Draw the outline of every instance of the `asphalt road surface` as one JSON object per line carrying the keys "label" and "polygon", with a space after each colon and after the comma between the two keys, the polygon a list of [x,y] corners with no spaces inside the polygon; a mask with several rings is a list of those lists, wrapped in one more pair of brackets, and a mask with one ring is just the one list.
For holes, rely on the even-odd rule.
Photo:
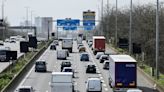
{"label": "asphalt road surface", "polygon": [[[105,70],[101,67],[103,67],[102,63],[99,63],[99,61],[95,59],[95,57],[92,52],[90,48],[87,46],[86,42],[83,42],[84,46],[86,46],[88,52],[90,56],[90,60],[89,62],[85,61],[80,61],[80,54],[78,51],[76,42],[74,42],[73,49],[73,53],[70,53],[70,55],[67,59],[67,61],[71,61],[73,69],[75,70],[75,78],[72,80],[74,80],[75,90],[77,92],[86,92],[86,88],[85,83],[89,77],[99,77],[102,81],[102,92],[112,92],[112,89],[109,87],[108,82],[108,77],[109,73],[108,70]],[[51,78],[51,74],[53,70],[54,71],[60,72],[60,65],[63,60],[57,60],[57,58],[56,51],[52,50],[51,50],[48,48],[39,59],[40,60],[46,60],[47,64],[47,69],[49,70],[45,73],[41,72],[35,72],[34,67],[34,65],[19,85],[20,86],[30,86],[34,87],[35,91],[36,92],[51,92],[50,89],[49,83]],[[153,89],[153,85],[143,76],[138,72],[137,76],[138,82],[137,80],[138,87],[142,89],[143,91],[144,92],[154,92]],[[86,66],[89,64],[94,64],[96,65],[97,73],[95,74],[86,74]],[[57,48],[57,49],[61,49],[61,42],[60,44]],[[107,49],[108,51],[112,51],[115,52],[112,49],[108,48]]]}

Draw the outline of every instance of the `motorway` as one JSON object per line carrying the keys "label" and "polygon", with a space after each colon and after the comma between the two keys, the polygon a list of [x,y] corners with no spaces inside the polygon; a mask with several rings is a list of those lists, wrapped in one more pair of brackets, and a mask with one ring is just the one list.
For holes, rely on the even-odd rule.
{"label": "motorway", "polygon": [[[15,42],[17,43],[4,42],[4,46],[7,47],[11,47],[9,48],[13,51],[17,51],[17,58],[18,58],[24,54],[22,53],[20,53],[20,42],[18,41]],[[0,62],[0,73],[8,66],[9,66],[10,63],[11,65],[11,62]]]}
{"label": "motorway", "polygon": [[[108,82],[108,77],[109,73],[108,70],[104,70],[102,67],[104,66],[97,61],[91,50],[87,45],[86,42],[83,42],[84,46],[86,46],[88,52],[90,56],[90,60],[89,62],[85,61],[80,61],[80,54],[78,51],[76,42],[74,42],[73,49],[73,53],[70,53],[70,56],[66,59],[70,61],[71,61],[73,69],[75,70],[75,74],[74,83],[76,92],[86,92],[85,81],[90,77],[99,77],[102,81],[103,82],[102,85],[103,89],[102,92],[112,92],[112,89],[109,87]],[[45,73],[40,72],[42,73],[35,72],[34,67],[34,65],[31,69],[27,74],[25,77],[18,86],[30,86],[34,87],[35,91],[36,92],[51,92],[50,89],[49,83],[51,78],[51,75],[52,71],[56,71],[59,72],[60,70],[60,65],[63,60],[57,60],[56,51],[52,50],[51,50],[48,48],[39,59],[40,60],[46,60],[47,64],[47,69],[49,70]],[[139,73],[141,72],[137,72],[137,81],[138,87],[142,89],[145,92],[154,92],[153,90],[153,86],[144,76]],[[87,74],[85,73],[86,67],[89,63],[95,64],[97,68],[97,73],[95,74]],[[108,48],[106,49],[109,51],[115,52],[112,49]],[[61,49],[61,42],[60,44],[57,48],[57,49]],[[17,89],[16,87],[15,89]]]}

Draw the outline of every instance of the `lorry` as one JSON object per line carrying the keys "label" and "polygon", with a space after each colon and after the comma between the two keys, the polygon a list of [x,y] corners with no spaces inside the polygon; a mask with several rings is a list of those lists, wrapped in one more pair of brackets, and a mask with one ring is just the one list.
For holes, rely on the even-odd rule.
{"label": "lorry", "polygon": [[98,51],[99,52],[105,52],[105,37],[103,36],[93,36],[93,42],[92,40],[93,43],[92,48],[94,55],[96,55]]}
{"label": "lorry", "polygon": [[74,92],[73,77],[72,79],[73,73],[71,72],[52,72],[50,85],[51,89],[51,92]]}
{"label": "lorry", "polygon": [[132,88],[136,88],[137,86],[137,64],[136,60],[131,57],[132,56],[126,55],[109,55],[109,63],[110,61],[109,68],[109,84],[112,89],[113,87],[113,91],[115,92],[124,91],[122,92],[126,91],[125,92],[128,90],[126,89]]}
{"label": "lorry", "polygon": [[62,49],[68,49],[70,53],[71,51],[72,53],[73,43],[73,39],[71,38],[63,38],[62,41]]}

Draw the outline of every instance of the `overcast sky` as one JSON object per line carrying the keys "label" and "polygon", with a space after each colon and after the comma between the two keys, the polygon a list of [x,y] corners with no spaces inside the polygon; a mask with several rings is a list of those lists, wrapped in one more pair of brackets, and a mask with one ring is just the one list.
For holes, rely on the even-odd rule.
{"label": "overcast sky", "polygon": [[[26,19],[26,8],[24,7],[29,7],[28,11],[29,15],[28,15],[30,20],[31,18],[31,11],[33,11],[33,16],[39,16],[44,17],[48,16],[49,17],[53,17],[54,20],[59,19],[69,18],[76,19],[82,19],[82,12],[87,10],[89,9],[93,11],[96,11],[96,19],[98,19],[98,7],[101,8],[101,0],[6,0],[6,1],[4,0],[5,10],[5,18],[6,16],[8,20],[11,25],[18,25],[23,21]],[[135,4],[139,4],[154,3],[155,5],[156,0],[133,0],[133,3]],[[127,8],[131,0],[118,0],[118,6],[121,7],[126,6]],[[112,6],[116,5],[115,4],[115,0],[109,0],[109,4]],[[107,0],[104,0],[104,5],[105,7],[105,3],[106,5]],[[1,0],[0,5],[2,4],[2,0]],[[160,1],[164,1],[164,0],[160,0]],[[0,11],[1,13],[1,8]]]}

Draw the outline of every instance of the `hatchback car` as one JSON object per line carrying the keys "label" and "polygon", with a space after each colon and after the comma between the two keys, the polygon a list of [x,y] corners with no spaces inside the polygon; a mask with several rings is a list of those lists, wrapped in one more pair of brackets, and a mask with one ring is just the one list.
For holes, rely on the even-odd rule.
{"label": "hatchback car", "polygon": [[99,62],[102,63],[106,60],[110,60],[109,59],[108,55],[101,55],[100,59],[99,57]]}
{"label": "hatchback car", "polygon": [[72,65],[70,61],[63,61],[61,64],[61,72],[62,72],[64,67],[71,67],[71,65]]}
{"label": "hatchback car", "polygon": [[19,88],[15,91],[20,92],[34,92],[35,91],[33,87],[31,86],[22,86],[18,87]]}
{"label": "hatchback car", "polygon": [[109,69],[109,60],[105,60],[103,64],[103,69]]}
{"label": "hatchback car", "polygon": [[53,44],[50,46],[50,50],[56,50],[56,46],[57,45]]}
{"label": "hatchback car", "polygon": [[83,46],[82,45],[79,49],[79,52],[86,52],[86,48]]}
{"label": "hatchback car", "polygon": [[88,65],[86,69],[86,73],[96,73],[96,66],[92,64],[90,65]]}
{"label": "hatchback car", "polygon": [[89,54],[87,53],[82,53],[80,56],[80,61],[89,61]]}
{"label": "hatchback car", "polygon": [[73,76],[74,78],[74,69],[73,71],[72,67],[64,67],[62,71],[63,72],[72,72],[73,74],[72,78]]}
{"label": "hatchback car", "polygon": [[77,48],[78,50],[81,46],[85,46],[82,44],[78,44]]}
{"label": "hatchback car", "polygon": [[35,66],[35,72],[40,72],[38,71],[42,72],[46,72],[47,71],[47,67],[46,64],[47,64],[45,60],[41,60],[43,61],[36,61]]}
{"label": "hatchback car", "polygon": [[96,57],[96,59],[99,59],[101,55],[104,55],[104,52],[97,52]]}

